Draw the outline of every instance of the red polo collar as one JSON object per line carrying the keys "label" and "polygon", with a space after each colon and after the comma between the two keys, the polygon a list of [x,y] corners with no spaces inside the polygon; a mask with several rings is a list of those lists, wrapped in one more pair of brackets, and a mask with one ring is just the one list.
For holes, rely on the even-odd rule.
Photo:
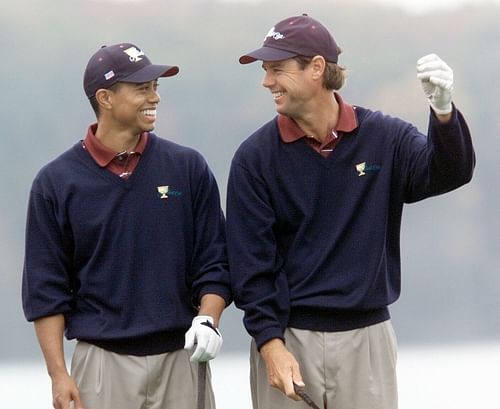
{"label": "red polo collar", "polygon": [[[95,135],[97,128],[97,122],[89,126],[85,139],[83,142],[84,146],[98,165],[102,167],[107,167],[115,158],[118,152],[116,152],[107,147],[98,140]],[[144,132],[140,137],[138,143],[134,149],[135,153],[142,155],[147,143],[148,133]]]}
{"label": "red polo collar", "polygon": [[[344,102],[342,98],[338,93],[334,92],[334,96],[339,105],[339,116],[335,132],[350,132],[357,128],[358,125],[354,107]],[[283,115],[278,115],[278,125],[282,141],[286,143],[291,143],[307,136],[294,120]]]}

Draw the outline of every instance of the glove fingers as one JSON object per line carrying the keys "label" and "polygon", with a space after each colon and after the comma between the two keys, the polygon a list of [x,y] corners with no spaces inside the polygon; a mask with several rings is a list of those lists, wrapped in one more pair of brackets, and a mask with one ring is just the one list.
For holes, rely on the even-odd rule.
{"label": "glove fingers", "polygon": [[204,350],[197,358],[198,363],[199,362],[202,362],[210,360],[214,358],[215,356],[213,353],[212,348],[209,344]]}
{"label": "glove fingers", "polygon": [[417,63],[417,78],[423,82],[429,81],[433,84],[448,90],[451,89],[453,82],[453,71],[448,65],[435,54],[431,54],[421,58]]}
{"label": "glove fingers", "polygon": [[423,71],[417,73],[417,77],[420,78],[433,77],[437,77],[447,79],[453,79],[453,72],[439,68],[435,68],[437,69],[431,69]]}
{"label": "glove fingers", "polygon": [[200,358],[203,353],[202,349],[197,347],[192,355],[191,354],[190,361],[193,362],[199,362],[200,360]]}
{"label": "glove fingers", "polygon": [[222,344],[222,338],[218,337],[211,336],[209,341],[205,349],[203,354],[199,357],[199,361],[207,361],[212,359],[216,356],[219,351]]}
{"label": "glove fingers", "polygon": [[417,64],[417,72],[436,71],[441,71],[450,72],[452,71],[450,67],[443,61],[433,61],[423,64]]}
{"label": "glove fingers", "polygon": [[[195,362],[202,360],[200,359],[205,353],[207,343],[207,339],[198,339],[197,345],[195,350],[191,356],[190,361]],[[201,338],[203,337],[198,337]]]}
{"label": "glove fingers", "polygon": [[192,327],[188,331],[185,336],[185,348],[188,349],[195,347],[189,361],[196,362],[207,361],[214,358],[220,349],[222,342],[222,338],[219,331],[213,326],[213,320],[211,317],[202,315],[194,318],[192,323]]}
{"label": "glove fingers", "polygon": [[420,58],[417,62],[417,67],[424,67],[428,65],[431,66],[435,66],[437,65],[445,67],[449,69],[450,69],[446,62],[440,58],[440,57],[435,54],[430,54]]}
{"label": "glove fingers", "polygon": [[444,89],[448,91],[452,90],[453,84],[453,80],[433,76],[429,78],[429,81],[439,87]]}
{"label": "glove fingers", "polygon": [[443,70],[438,68],[438,69],[427,70],[420,72],[417,73],[417,78],[422,80],[429,79],[432,77],[435,77],[449,80],[453,80],[453,72],[451,71]]}
{"label": "glove fingers", "polygon": [[453,71],[448,65],[435,54],[430,54],[420,58],[417,62],[417,77],[421,82],[422,88],[430,104],[436,113],[441,114],[448,113],[452,111],[451,99],[451,95],[453,88]]}
{"label": "glove fingers", "polygon": [[184,349],[190,349],[194,346],[195,336],[194,332],[190,330],[185,334],[185,342]]}
{"label": "glove fingers", "polygon": [[216,337],[212,337],[210,342],[206,350],[206,354],[205,354],[207,359],[212,359],[216,356],[219,349],[220,339],[218,335],[216,339]]}
{"label": "glove fingers", "polygon": [[429,82],[434,85],[441,87],[447,90],[451,90],[453,83],[453,75],[452,73],[436,70],[438,71],[431,71],[417,74],[417,78],[423,82],[421,83]]}
{"label": "glove fingers", "polygon": [[422,57],[417,61],[417,65],[421,65],[432,61],[441,60],[436,54],[432,53],[433,54],[429,54]]}
{"label": "glove fingers", "polygon": [[217,342],[215,350],[213,354],[213,357],[215,357],[219,352],[222,346],[223,342],[222,337],[220,337],[220,338]]}
{"label": "glove fingers", "polygon": [[198,343],[198,346],[195,351],[191,357],[191,361],[207,361],[215,358],[219,351],[222,345],[222,337],[214,333],[209,333],[209,334],[202,342]]}

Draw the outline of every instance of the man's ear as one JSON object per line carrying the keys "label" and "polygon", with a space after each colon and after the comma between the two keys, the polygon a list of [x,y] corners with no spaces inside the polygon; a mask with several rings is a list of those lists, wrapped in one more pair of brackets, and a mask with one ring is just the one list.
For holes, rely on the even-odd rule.
{"label": "man's ear", "polygon": [[325,71],[326,66],[326,62],[324,58],[324,57],[318,55],[318,56],[313,57],[310,64],[312,71],[313,79],[317,80],[320,79]]}
{"label": "man's ear", "polygon": [[95,98],[101,110],[102,109],[107,110],[111,109],[112,105],[112,99],[113,93],[111,90],[107,89],[98,89],[95,95]]}

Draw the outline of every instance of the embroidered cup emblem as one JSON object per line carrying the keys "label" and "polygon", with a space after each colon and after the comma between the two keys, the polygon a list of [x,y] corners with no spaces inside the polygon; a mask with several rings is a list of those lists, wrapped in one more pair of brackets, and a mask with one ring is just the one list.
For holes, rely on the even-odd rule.
{"label": "embroidered cup emblem", "polygon": [[157,190],[160,195],[160,199],[168,199],[168,195],[167,194],[169,190],[169,186],[157,186]]}

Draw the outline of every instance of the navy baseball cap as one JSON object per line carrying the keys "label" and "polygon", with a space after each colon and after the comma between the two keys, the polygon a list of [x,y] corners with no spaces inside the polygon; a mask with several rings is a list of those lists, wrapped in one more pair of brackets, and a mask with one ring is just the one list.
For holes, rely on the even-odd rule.
{"label": "navy baseball cap", "polygon": [[258,60],[267,61],[278,61],[298,56],[313,57],[317,55],[323,56],[326,61],[336,63],[341,52],[335,41],[327,29],[320,23],[306,14],[290,17],[279,22],[273,27],[270,30],[266,36],[262,47],[246,54],[239,58],[240,64],[246,64],[254,62]]}
{"label": "navy baseball cap", "polygon": [[85,70],[83,83],[85,92],[88,98],[93,97],[98,89],[106,89],[118,82],[145,83],[156,79],[160,77],[167,77],[175,75],[179,72],[178,66],[160,65],[156,65],[152,64],[148,57],[135,45],[128,43],[122,43],[108,46],[102,46],[90,59]]}

